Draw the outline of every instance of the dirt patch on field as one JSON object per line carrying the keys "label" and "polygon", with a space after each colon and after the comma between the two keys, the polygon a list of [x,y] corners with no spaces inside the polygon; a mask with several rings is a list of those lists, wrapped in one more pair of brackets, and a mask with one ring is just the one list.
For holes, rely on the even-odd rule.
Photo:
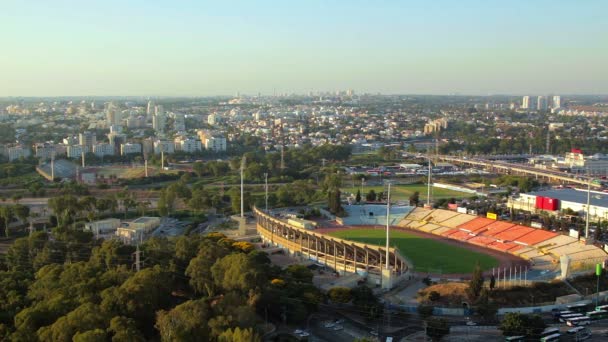
{"label": "dirt patch on field", "polygon": [[[417,298],[419,302],[427,304],[432,304],[434,305],[441,304],[450,305],[448,304],[467,302],[466,290],[469,284],[463,283],[443,283],[441,284],[432,285],[419,291]],[[434,301],[429,301],[429,294],[432,292],[436,292],[439,294],[439,298]]]}

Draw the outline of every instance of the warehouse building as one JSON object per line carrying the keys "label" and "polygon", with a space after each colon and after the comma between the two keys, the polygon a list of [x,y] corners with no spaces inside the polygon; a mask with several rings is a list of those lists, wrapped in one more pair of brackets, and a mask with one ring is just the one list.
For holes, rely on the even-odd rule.
{"label": "warehouse building", "polygon": [[[588,191],[581,189],[562,188],[564,189],[554,189],[528,193],[519,195],[519,197],[509,199],[508,208],[517,209],[529,212],[536,212],[545,211],[555,213],[569,209],[582,214],[586,212]],[[590,208],[589,212],[592,219],[608,219],[608,193],[596,191],[590,191]]]}

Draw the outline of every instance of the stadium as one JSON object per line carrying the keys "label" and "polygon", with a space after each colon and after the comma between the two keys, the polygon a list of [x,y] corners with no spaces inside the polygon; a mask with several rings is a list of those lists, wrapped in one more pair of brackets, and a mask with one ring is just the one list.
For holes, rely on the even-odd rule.
{"label": "stadium", "polygon": [[264,212],[256,208],[257,230],[265,242],[299,256],[327,266],[341,273],[356,273],[360,275],[382,280],[382,287],[389,288],[407,274],[416,273],[447,279],[463,279],[468,277],[478,263],[487,274],[496,274],[499,280],[520,283],[524,277],[528,281],[550,280],[577,272],[591,270],[596,263],[602,263],[608,258],[608,254],[599,247],[584,244],[575,238],[553,232],[520,225],[511,222],[476,216],[449,210],[417,208],[406,206],[391,207],[389,215],[390,239],[388,266],[391,273],[387,274],[385,253],[386,235],[386,205],[346,205],[348,216],[342,219],[315,221],[310,227],[285,218],[278,211]]}

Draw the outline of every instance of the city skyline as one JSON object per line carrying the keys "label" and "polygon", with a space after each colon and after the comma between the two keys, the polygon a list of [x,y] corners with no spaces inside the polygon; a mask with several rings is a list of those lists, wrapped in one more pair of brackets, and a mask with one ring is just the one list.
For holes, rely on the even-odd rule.
{"label": "city skyline", "polygon": [[469,1],[454,4],[444,1],[428,4],[420,2],[399,3],[388,1],[370,4],[345,2],[326,3],[315,1],[285,3],[268,1],[251,4],[240,1],[204,5],[191,1],[176,3],[160,1],[154,3],[109,1],[89,3],[85,6],[66,0],[48,4],[31,1],[8,1],[0,5],[0,29],[11,33],[4,41],[4,51],[0,58],[0,97],[11,96],[205,96],[245,94],[301,93],[354,89],[359,93],[495,95],[608,94],[608,70],[601,64],[608,56],[608,47],[601,43],[608,32],[608,24],[600,17],[608,8],[605,2],[591,1],[583,3],[538,1],[533,4],[517,1],[508,3]]}

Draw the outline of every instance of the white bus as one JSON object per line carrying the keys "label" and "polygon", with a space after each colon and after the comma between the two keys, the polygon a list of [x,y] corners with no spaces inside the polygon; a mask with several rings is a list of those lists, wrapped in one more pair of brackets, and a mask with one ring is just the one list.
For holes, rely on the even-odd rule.
{"label": "white bus", "polygon": [[567,333],[567,334],[571,335],[575,335],[580,332],[580,331],[585,329],[586,328],[582,327],[578,326],[580,327],[576,327],[568,330]]}
{"label": "white bus", "polygon": [[576,317],[570,318],[566,320],[566,324],[569,326],[578,326],[587,325],[591,324],[591,321],[589,317],[585,316],[580,316],[582,317]]}
{"label": "white bus", "polygon": [[584,315],[579,313],[571,313],[573,314],[569,314],[560,316],[559,321],[563,323],[564,323],[569,319],[579,317],[584,317]]}
{"label": "white bus", "polygon": [[560,333],[556,333],[548,336],[543,337],[539,340],[542,342],[548,342],[559,341],[561,337],[561,335]]}

